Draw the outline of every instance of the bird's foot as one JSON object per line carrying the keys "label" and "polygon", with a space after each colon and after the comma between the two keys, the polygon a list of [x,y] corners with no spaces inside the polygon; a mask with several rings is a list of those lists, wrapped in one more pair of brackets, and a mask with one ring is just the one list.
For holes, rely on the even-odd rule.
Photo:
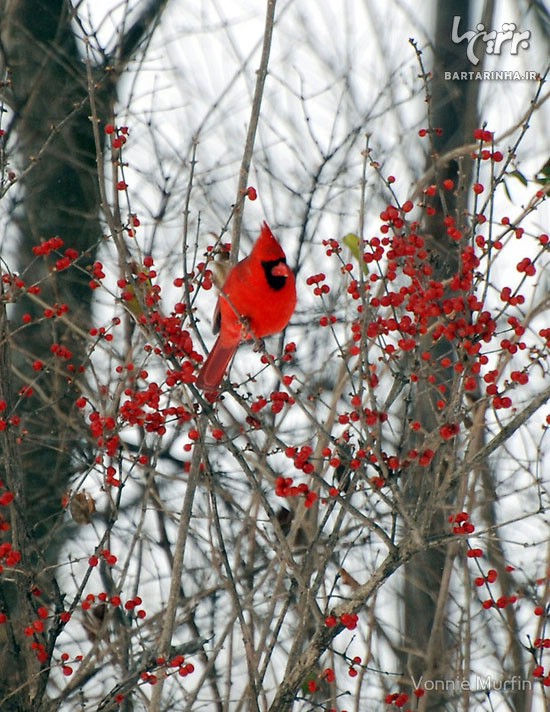
{"label": "bird's foot", "polygon": [[250,317],[241,317],[240,321],[241,325],[241,340],[244,341],[251,338],[252,335],[250,329]]}

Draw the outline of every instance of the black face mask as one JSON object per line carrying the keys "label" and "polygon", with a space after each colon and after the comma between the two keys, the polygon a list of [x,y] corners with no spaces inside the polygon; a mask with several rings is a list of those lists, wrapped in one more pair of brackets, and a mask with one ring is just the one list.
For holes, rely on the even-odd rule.
{"label": "black face mask", "polygon": [[284,257],[275,260],[263,261],[261,263],[267,281],[270,287],[276,291],[280,291],[285,286],[287,279],[287,275],[273,275],[273,269],[281,264],[286,264],[286,260]]}

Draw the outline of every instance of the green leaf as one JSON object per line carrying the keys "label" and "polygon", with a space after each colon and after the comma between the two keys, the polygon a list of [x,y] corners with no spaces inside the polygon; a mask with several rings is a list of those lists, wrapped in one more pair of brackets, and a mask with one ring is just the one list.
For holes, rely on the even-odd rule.
{"label": "green leaf", "polygon": [[361,240],[356,234],[352,233],[348,233],[343,239],[342,241],[350,251],[366,275],[368,271],[364,261],[361,246]]}
{"label": "green leaf", "polygon": [[540,185],[546,186],[550,181],[550,159],[548,159],[542,168],[538,172],[535,179],[537,183],[542,184]]}
{"label": "green leaf", "polygon": [[509,176],[518,179],[524,186],[528,186],[528,181],[526,177],[517,169],[507,174]]}

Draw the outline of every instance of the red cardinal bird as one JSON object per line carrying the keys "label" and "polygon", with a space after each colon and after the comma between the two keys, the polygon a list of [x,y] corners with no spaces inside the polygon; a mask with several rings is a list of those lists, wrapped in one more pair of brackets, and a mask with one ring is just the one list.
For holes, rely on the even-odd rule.
{"label": "red cardinal bird", "polygon": [[232,357],[243,339],[262,338],[282,331],[288,323],[296,307],[296,291],[294,274],[287,265],[285,253],[265,221],[250,255],[239,262],[229,272],[221,290],[214,318],[214,333],[220,332],[217,339],[198,375],[196,385],[208,394],[216,394]]}

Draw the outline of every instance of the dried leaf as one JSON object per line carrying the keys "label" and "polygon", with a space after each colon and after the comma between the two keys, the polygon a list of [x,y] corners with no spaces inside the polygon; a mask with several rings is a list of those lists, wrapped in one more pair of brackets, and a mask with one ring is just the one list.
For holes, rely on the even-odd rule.
{"label": "dried leaf", "polygon": [[83,525],[91,523],[93,515],[96,511],[95,501],[92,496],[84,491],[74,494],[70,499],[69,506],[69,510],[73,519],[77,524],[81,524]]}

